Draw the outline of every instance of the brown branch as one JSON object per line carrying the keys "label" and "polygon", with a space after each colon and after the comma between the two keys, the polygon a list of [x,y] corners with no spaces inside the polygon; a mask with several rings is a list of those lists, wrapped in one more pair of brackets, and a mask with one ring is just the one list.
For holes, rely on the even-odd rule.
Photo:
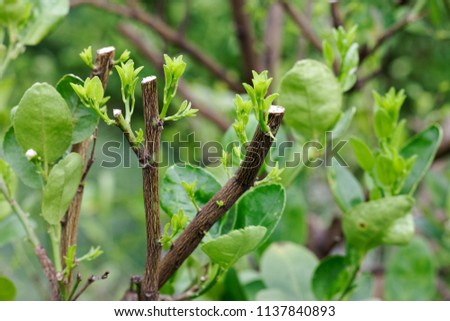
{"label": "brown branch", "polygon": [[[71,203],[61,223],[61,241],[60,252],[63,266],[65,266],[65,262],[64,257],[66,256],[69,246],[77,244],[78,226],[84,189],[85,179],[92,165],[92,161],[96,140],[95,135],[90,159],[88,161],[88,150],[90,142],[90,138],[89,138],[82,142],[72,146],[72,152],[79,153],[82,158],[85,167],[82,180],[79,185],[77,193]],[[103,88],[106,88],[110,71],[113,65],[115,50],[113,47],[107,47],[98,50],[95,63],[95,67],[91,74],[91,78],[98,76],[103,84]]]}
{"label": "brown branch", "polygon": [[[259,171],[272,144],[273,140],[270,135],[266,134],[258,127],[247,149],[246,156],[235,176],[228,181],[197,214],[192,221],[178,238],[162,261],[160,266],[159,287],[161,288],[181,265],[198,246],[205,235],[209,230],[228,210],[240,197],[243,193],[253,186]],[[268,124],[273,135],[276,135],[284,114],[284,108],[272,106],[269,112],[269,119]],[[220,206],[216,203],[220,201]]]}
{"label": "brown branch", "polygon": [[403,29],[409,24],[414,22],[424,17],[423,15],[417,16],[409,12],[404,18],[398,21],[390,27],[383,32],[376,40],[374,46],[370,47],[366,44],[360,47],[360,64],[366,59],[377,51],[383,44],[397,33]]}
{"label": "brown branch", "polygon": [[292,19],[298,26],[301,30],[305,38],[309,40],[309,41],[313,46],[315,48],[320,52],[322,51],[322,43],[320,39],[314,31],[307,18],[295,9],[288,1],[284,0],[280,0],[280,4],[281,4],[284,10]]}
{"label": "brown branch", "polygon": [[142,82],[143,104],[145,127],[145,141],[144,154],[148,155],[146,161],[148,166],[144,166],[142,171],[143,177],[144,203],[145,203],[147,242],[146,265],[142,286],[142,298],[145,300],[157,301],[159,297],[159,264],[161,252],[160,235],[159,191],[158,166],[161,133],[163,128],[163,122],[159,117],[157,86],[157,81],[156,77],[147,77]]}
{"label": "brown branch", "polygon": [[275,77],[278,67],[280,59],[281,53],[282,36],[284,12],[280,4],[276,2],[270,6],[267,16],[265,32],[264,37],[264,44],[265,48],[264,57],[264,69],[268,70],[269,74]]}
{"label": "brown branch", "polygon": [[[138,49],[138,50],[155,68],[163,76],[163,67],[164,62],[162,54],[155,52],[153,48],[149,46],[133,27],[125,24],[120,24],[118,27],[119,32]],[[203,104],[192,94],[184,81],[180,80],[178,90],[178,92],[183,99],[190,101],[194,108],[198,109],[200,114],[211,121],[223,131],[225,131],[229,128],[230,124],[225,117],[217,113],[213,110]]]}
{"label": "brown branch", "polygon": [[240,48],[242,57],[244,79],[246,82],[250,82],[252,78],[252,71],[254,70],[260,72],[262,68],[260,60],[256,51],[255,45],[254,33],[249,15],[245,12],[246,0],[230,0],[236,33]]}
{"label": "brown branch", "polygon": [[83,4],[90,5],[122,17],[134,19],[147,26],[155,32],[166,41],[176,46],[187,53],[219,79],[226,83],[230,89],[236,92],[241,92],[242,88],[239,82],[238,82],[230,76],[226,69],[221,66],[212,58],[194,44],[186,39],[180,36],[180,34],[158,18],[145,12],[142,8],[135,8],[108,2],[104,0],[71,0],[71,7],[75,7]]}
{"label": "brown branch", "polygon": [[52,262],[49,258],[47,253],[45,249],[40,245],[35,248],[35,253],[37,256],[45,275],[50,282],[51,290],[51,301],[57,301],[61,299],[60,294],[59,285],[58,283],[56,271]]}
{"label": "brown branch", "polygon": [[334,29],[344,25],[342,17],[340,10],[340,5],[339,0],[329,0],[330,6],[330,8],[332,19]]}
{"label": "brown branch", "polygon": [[93,276],[95,275],[90,276],[82,288],[72,297],[71,301],[75,301],[92,285],[95,281],[107,279],[109,275],[109,272],[107,271],[101,277]]}

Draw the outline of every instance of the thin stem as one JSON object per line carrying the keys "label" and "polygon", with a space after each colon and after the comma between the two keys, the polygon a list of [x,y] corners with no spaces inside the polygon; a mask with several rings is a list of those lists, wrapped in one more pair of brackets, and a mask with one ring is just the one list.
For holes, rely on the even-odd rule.
{"label": "thin stem", "polygon": [[107,278],[109,274],[109,272],[105,272],[101,277],[93,276],[95,275],[90,276],[82,288],[73,296],[72,301],[76,301],[89,287],[91,285],[96,281],[101,280],[103,280]]}
{"label": "thin stem", "polygon": [[67,300],[70,301],[72,300],[82,280],[80,272],[79,274],[78,272],[76,280],[71,292],[68,297]]}
{"label": "thin stem", "polygon": [[60,226],[51,226],[49,230],[50,237],[52,250],[54,258],[54,263],[57,274],[63,270],[62,265],[62,261],[60,251],[60,235],[61,233]]}

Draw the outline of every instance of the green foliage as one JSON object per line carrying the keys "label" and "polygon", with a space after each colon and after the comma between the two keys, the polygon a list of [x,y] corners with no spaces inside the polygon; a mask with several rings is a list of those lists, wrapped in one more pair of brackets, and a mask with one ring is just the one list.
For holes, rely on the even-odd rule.
{"label": "green foliage", "polygon": [[42,187],[42,178],[38,175],[38,170],[35,164],[27,159],[24,152],[17,142],[14,131],[12,126],[5,135],[3,142],[3,150],[5,159],[11,166],[17,175],[24,184],[32,188],[38,189]]}
{"label": "green foliage", "polygon": [[[264,71],[259,74],[253,70],[253,77],[252,82],[253,86],[245,83],[243,85],[246,91],[250,98],[251,102],[253,106],[254,113],[259,125],[264,132],[271,135],[270,129],[267,124],[268,120],[268,113],[269,109],[273,102],[279,95],[276,93],[270,95],[266,97],[269,87],[273,79],[268,77],[268,72]],[[246,106],[244,102],[242,105],[238,99],[236,102],[241,105],[238,109],[238,113],[243,113],[247,112],[248,106]],[[238,118],[239,121],[239,115]]]}
{"label": "green foliage", "polygon": [[185,100],[186,101],[183,101],[179,109],[174,115],[170,116],[164,118],[165,121],[177,121],[184,118],[197,116],[196,115],[199,109],[192,109],[191,102],[189,102]]}
{"label": "green foliage", "polygon": [[66,103],[59,93],[51,86],[45,83],[37,83],[26,91],[20,102],[14,118],[14,130],[17,141],[24,151],[31,149],[37,152],[38,156],[46,163],[52,163],[63,155],[71,144],[72,136],[72,119],[70,111]]}
{"label": "green foliage", "polygon": [[371,150],[363,141],[355,137],[351,137],[350,141],[357,160],[360,167],[366,171],[370,171],[374,168],[375,158],[372,151]]}
{"label": "green foliage", "polygon": [[121,63],[121,66],[116,65],[116,69],[121,81],[121,89],[122,99],[124,103],[125,107],[125,120],[129,123],[133,114],[135,106],[135,88],[138,81],[139,80],[138,75],[144,67],[142,66],[135,69],[133,60],[129,59],[125,63]]}
{"label": "green foliage", "polygon": [[169,168],[166,172],[161,184],[161,208],[171,217],[179,212],[180,208],[191,220],[196,215],[197,211],[196,207],[183,186],[182,182],[191,182],[188,184],[196,183],[190,194],[198,207],[204,206],[220,188],[221,186],[215,178],[208,172],[204,169],[188,165],[181,167],[175,165]]}
{"label": "green foliage", "polygon": [[14,283],[4,276],[0,276],[0,301],[13,301],[16,295],[16,288],[14,284]]}
{"label": "green foliage", "polygon": [[315,299],[311,285],[311,279],[318,264],[317,258],[307,249],[302,246],[291,243],[273,243],[265,252],[261,260],[261,276],[267,288],[258,293],[257,300],[263,299],[268,300],[313,300]]}
{"label": "green foliage", "polygon": [[94,69],[93,56],[92,51],[92,47],[90,46],[87,48],[83,49],[83,50],[79,55],[81,59],[89,68]]}
{"label": "green foliage", "polygon": [[73,83],[81,86],[84,83],[82,79],[74,75],[69,74],[62,77],[58,82],[56,86],[56,89],[65,100],[72,114],[73,128],[72,139],[71,143],[74,144],[82,142],[91,136],[98,124],[99,120],[98,114],[92,108],[86,108],[81,102],[71,85]]}
{"label": "green foliage", "polygon": [[[174,239],[179,233],[183,231],[189,219],[189,217],[184,214],[183,210],[180,209],[177,214],[172,216],[171,218],[171,222],[166,224],[164,228],[164,233],[161,238],[161,241],[160,241],[162,245],[164,250],[168,250],[172,244]],[[171,231],[169,232],[170,227]]]}
{"label": "green foliage", "polygon": [[164,70],[165,82],[163,102],[163,107],[160,116],[161,119],[165,119],[169,106],[176,94],[178,87],[178,83],[186,68],[186,64],[183,60],[183,56],[181,55],[177,57],[172,59],[168,55],[164,55],[165,64],[164,65]]}
{"label": "green foliage", "polygon": [[385,296],[386,300],[432,300],[436,294],[436,272],[435,258],[428,246],[422,239],[415,239],[408,245],[397,250],[395,254],[390,257],[387,264],[387,268],[385,284]]}
{"label": "green foliage", "polygon": [[109,98],[110,97],[104,97],[104,92],[102,84],[99,78],[97,76],[93,78],[86,78],[83,84],[71,83],[72,88],[78,96],[85,107],[90,108],[96,113],[104,120],[107,125],[112,125],[116,123],[109,118],[107,113],[107,109],[105,105]]}
{"label": "green foliage", "polygon": [[336,296],[341,293],[343,288],[345,288],[351,279],[351,272],[352,266],[347,257],[339,256],[330,256],[321,261],[314,273],[312,280],[312,286],[316,299],[321,300],[333,300],[340,298]]}
{"label": "green foliage", "polygon": [[[367,202],[357,205],[343,215],[343,229],[349,246],[359,249],[364,253],[377,246],[388,243],[386,237],[396,221],[406,216],[410,213],[415,202],[414,199],[408,196],[395,196]],[[408,242],[413,233],[408,233],[407,237],[402,243]]]}
{"label": "green foliage", "polygon": [[260,226],[248,226],[242,229],[232,231],[213,240],[205,242],[201,247],[202,251],[208,255],[212,261],[218,264],[225,269],[227,269],[233,265],[240,258],[256,249],[263,239],[267,231],[266,227]]}
{"label": "green foliage", "polygon": [[256,187],[244,194],[237,204],[237,228],[248,226],[261,226],[266,227],[267,231],[262,241],[263,244],[270,236],[276,227],[282,216],[284,210],[286,199],[285,191],[284,187],[278,184],[274,184],[270,185],[265,185]]}
{"label": "green foliage", "polygon": [[307,140],[321,137],[325,132],[333,127],[340,117],[342,105],[342,94],[339,82],[328,67],[314,60],[304,60],[296,63],[294,67],[286,73],[282,80],[280,87],[280,97],[279,102],[290,116],[285,118],[286,123],[290,126]]}
{"label": "green foliage", "polygon": [[249,120],[250,114],[253,108],[253,103],[249,100],[244,100],[240,95],[236,95],[235,101],[233,101],[236,108],[236,119],[232,126],[235,132],[240,144],[243,145],[248,142],[246,131]]}
{"label": "green foliage", "polygon": [[44,218],[49,224],[54,225],[59,224],[70,204],[77,191],[82,176],[83,168],[81,156],[76,153],[71,153],[52,168],[43,192],[42,209],[42,214]]}

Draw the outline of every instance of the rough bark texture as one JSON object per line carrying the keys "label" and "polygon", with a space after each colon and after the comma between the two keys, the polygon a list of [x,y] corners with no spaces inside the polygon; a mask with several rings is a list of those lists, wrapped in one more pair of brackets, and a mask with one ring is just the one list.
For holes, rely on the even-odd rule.
{"label": "rough bark texture", "polygon": [[[247,149],[246,156],[235,176],[230,179],[222,188],[197,214],[193,220],[174,243],[170,250],[161,262],[159,281],[159,287],[163,286],[193,251],[197,248],[205,234],[232,206],[239,198],[239,197],[253,185],[257,177],[259,171],[272,144],[273,140],[269,135],[265,133],[258,127]],[[284,113],[284,108],[273,106],[269,112],[269,119],[268,124],[272,133],[275,136],[281,123]],[[223,205],[218,206],[217,201],[221,201]]]}
{"label": "rough bark texture", "polygon": [[40,245],[35,248],[35,252],[38,258],[44,273],[49,281],[51,286],[51,300],[56,301],[61,300],[58,282],[56,272],[54,266],[52,262],[49,258],[47,254],[45,249]]}
{"label": "rough bark texture", "polygon": [[[65,265],[64,256],[66,256],[68,247],[77,243],[78,226],[84,189],[84,181],[81,180],[77,193],[71,203],[61,223],[61,245],[60,249],[63,267]],[[107,47],[99,50],[98,49],[95,63],[95,67],[91,74],[91,78],[98,76],[103,84],[103,88],[105,89],[109,78],[109,73],[113,66],[115,50],[113,47]],[[91,139],[89,138],[82,142],[74,145],[73,144],[71,152],[79,153],[83,160],[85,170],[87,170],[88,154],[89,146]]]}
{"label": "rough bark texture", "polygon": [[159,117],[157,89],[157,82],[156,77],[147,77],[142,82],[143,102],[143,106],[145,126],[145,142],[144,155],[146,155],[146,164],[142,170],[143,178],[144,201],[145,205],[147,242],[146,264],[142,287],[142,292],[141,296],[143,300],[150,300],[154,301],[159,299],[159,264],[161,252],[160,235],[159,190],[158,165],[160,142],[160,138],[163,127],[163,123]]}

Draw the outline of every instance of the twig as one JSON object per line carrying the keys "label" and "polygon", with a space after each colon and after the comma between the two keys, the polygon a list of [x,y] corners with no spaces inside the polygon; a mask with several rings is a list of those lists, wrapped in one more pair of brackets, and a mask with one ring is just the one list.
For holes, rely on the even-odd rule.
{"label": "twig", "polygon": [[92,143],[91,152],[88,160],[87,161],[81,180],[81,184],[82,182],[83,186],[87,176],[94,162],[94,158],[96,145],[98,136],[98,128],[97,126],[92,136]]}
{"label": "twig", "polygon": [[140,276],[132,276],[130,279],[130,286],[128,290],[125,293],[122,299],[122,301],[141,301],[140,296],[141,291],[142,279]]}
{"label": "twig", "polygon": [[332,19],[334,29],[344,25],[341,13],[340,12],[340,5],[339,0],[329,0],[330,6],[330,8]]}
{"label": "twig", "polygon": [[279,62],[280,61],[282,37],[284,12],[280,4],[276,2],[270,6],[267,16],[265,32],[264,37],[264,44],[265,48],[264,57],[264,69],[268,70],[269,74],[275,77]]}
{"label": "twig", "polygon": [[157,86],[157,82],[156,77],[147,77],[142,80],[143,107],[145,126],[145,142],[144,153],[146,156],[146,166],[142,169],[144,198],[146,217],[147,247],[146,266],[142,286],[142,298],[145,300],[156,301],[159,297],[159,264],[161,253],[160,234],[159,191],[158,164],[161,134],[163,127],[163,122],[159,117]]}
{"label": "twig", "polygon": [[322,51],[322,44],[320,38],[316,34],[312,28],[308,19],[295,9],[288,1],[284,0],[280,0],[281,5],[287,14],[289,15],[302,31],[302,32],[306,39],[308,39],[315,48],[320,52]]}
{"label": "twig", "polygon": [[237,37],[239,43],[242,56],[244,79],[246,82],[250,82],[252,78],[252,70],[260,72],[262,66],[254,45],[255,43],[254,34],[249,15],[245,12],[246,0],[230,0]]}
{"label": "twig", "polygon": [[25,230],[27,237],[34,247],[35,253],[40,263],[44,273],[48,280],[50,284],[51,288],[51,300],[60,300],[60,294],[56,271],[52,262],[49,258],[47,252],[42,246],[37,236],[34,231],[29,218],[29,214],[24,211],[13,197],[9,193],[8,189],[4,181],[0,177],[0,195],[3,194],[5,200],[7,201],[11,208],[17,216]]}
{"label": "twig", "polygon": [[[147,44],[142,37],[138,34],[134,28],[126,24],[120,24],[118,27],[119,32],[138,49],[141,54],[149,61],[150,61],[157,71],[161,74],[163,74],[163,63],[164,65],[163,55],[154,51],[154,49]],[[218,114],[213,110],[199,101],[191,92],[184,81],[180,80],[178,90],[178,92],[182,98],[191,102],[194,108],[198,109],[200,114],[214,123],[223,131],[225,131],[229,128],[230,124],[224,116]]]}
{"label": "twig", "polygon": [[76,301],[89,287],[91,285],[96,281],[101,280],[107,279],[108,275],[109,277],[109,272],[107,270],[101,277],[93,276],[95,275],[90,276],[83,287],[73,296],[72,301]]}
{"label": "twig", "polygon": [[[272,144],[273,139],[258,127],[247,149],[246,156],[235,176],[228,181],[197,214],[192,221],[174,243],[169,251],[162,261],[160,266],[159,287],[163,286],[181,265],[198,246],[204,236],[209,230],[228,210],[240,197],[243,193],[253,186],[259,171]],[[275,106],[272,106],[269,112],[269,117],[268,124],[273,135],[275,136],[281,123],[284,113],[284,108]],[[221,206],[216,205],[219,200],[221,202]]]}
{"label": "twig", "polygon": [[[84,190],[84,185],[86,177],[92,165],[92,161],[96,142],[96,131],[94,134],[93,145],[91,153],[91,157],[88,161],[88,150],[90,142],[90,138],[78,144],[72,145],[72,152],[79,153],[82,158],[85,167],[82,180],[79,185],[78,190],[61,223],[61,241],[60,250],[63,268],[65,266],[65,262],[63,258],[66,256],[69,247],[77,243],[79,217],[80,217],[81,206]],[[109,74],[114,64],[114,57],[115,51],[114,47],[107,47],[98,50],[95,63],[95,67],[90,76],[92,78],[96,76],[101,80],[104,89],[105,89],[109,78]],[[71,277],[69,275],[69,287]]]}
{"label": "twig", "polygon": [[207,55],[193,43],[180,36],[178,32],[162,21],[158,17],[148,14],[141,8],[134,8],[109,2],[102,0],[71,0],[71,7],[75,7],[83,4],[90,5],[122,17],[134,19],[147,26],[157,33],[160,37],[176,46],[187,53],[219,79],[226,83],[230,89],[236,92],[241,92],[242,88],[240,84],[228,74],[227,70],[220,65],[211,57]]}
{"label": "twig", "polygon": [[366,59],[378,50],[378,48],[384,44],[384,43],[398,32],[400,31],[409,24],[414,22],[424,17],[424,15],[420,15],[418,16],[409,12],[405,17],[394,24],[380,35],[375,42],[374,46],[370,47],[366,44],[360,47],[360,64]]}

